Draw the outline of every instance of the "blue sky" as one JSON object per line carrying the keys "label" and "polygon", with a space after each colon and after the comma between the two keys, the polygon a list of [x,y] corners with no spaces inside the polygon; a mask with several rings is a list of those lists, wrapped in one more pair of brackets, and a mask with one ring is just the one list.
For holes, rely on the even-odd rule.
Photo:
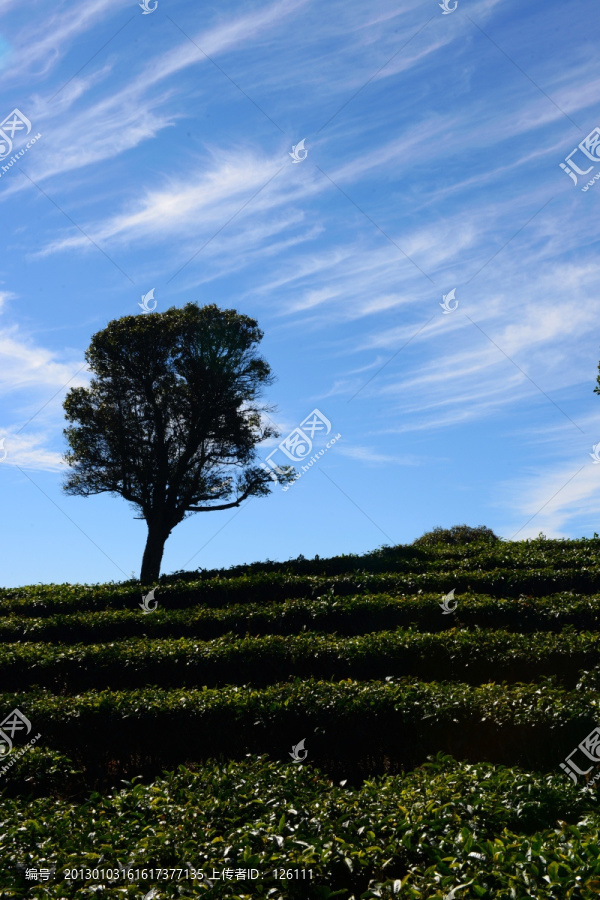
{"label": "blue sky", "polygon": [[[191,517],[175,529],[166,546],[162,571],[368,550],[384,544],[408,543],[435,525],[485,524],[507,539],[535,536],[576,537],[600,531],[600,469],[590,455],[600,439],[600,398],[593,393],[600,354],[597,231],[600,161],[593,133],[600,124],[600,65],[590,4],[547,2],[529,5],[497,0],[461,0],[446,14],[436,0],[370,3],[304,0],[195,4],[162,0],[147,14],[137,3],[108,0],[22,3],[0,0],[0,118],[14,146],[0,164],[3,251],[0,260],[0,436],[6,456],[0,464],[2,584],[117,581],[139,572],[146,527],[117,496],[69,497],[60,489],[65,475],[62,400],[69,387],[88,383],[83,354],[92,335],[114,318],[140,313],[140,297],[153,289],[158,312],[191,301],[234,308],[257,319],[265,334],[261,349],[279,379],[266,393],[282,436],[261,448],[263,459],[316,408],[340,437],[288,491],[249,501],[238,510]],[[317,433],[312,455],[326,448],[327,434]],[[561,163],[590,173],[568,175]]]}

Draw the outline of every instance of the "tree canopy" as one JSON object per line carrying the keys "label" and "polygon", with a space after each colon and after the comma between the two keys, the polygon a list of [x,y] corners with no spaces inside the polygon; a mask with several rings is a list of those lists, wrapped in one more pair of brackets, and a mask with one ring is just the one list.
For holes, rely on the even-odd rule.
{"label": "tree canopy", "polygon": [[[257,403],[264,388],[275,381],[268,363],[255,350],[264,335],[255,320],[233,310],[187,303],[183,308],[171,308],[164,312],[121,317],[93,336],[85,357],[93,375],[89,387],[71,388],[64,401],[65,417],[72,424],[64,430],[70,449],[64,459],[72,468],[63,487],[68,494],[86,496],[110,491],[130,502],[149,526],[140,577],[142,584],[149,584],[158,579],[165,541],[174,527],[191,513],[234,508],[251,496],[267,496],[275,481],[256,461],[256,445],[278,433],[272,425],[264,423],[264,415],[273,409]],[[292,468],[278,471],[277,478],[284,483],[293,477]]]}

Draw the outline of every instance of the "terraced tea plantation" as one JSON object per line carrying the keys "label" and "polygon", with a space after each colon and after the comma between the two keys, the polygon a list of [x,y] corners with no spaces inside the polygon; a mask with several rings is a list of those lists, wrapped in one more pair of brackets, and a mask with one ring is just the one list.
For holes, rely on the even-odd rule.
{"label": "terraced tea plantation", "polygon": [[0,591],[0,735],[10,752],[0,758],[0,897],[90,897],[323,898],[415,898],[433,900],[477,898],[590,898],[600,896],[600,817],[595,779],[600,771],[600,698],[600,540],[503,542],[484,538],[464,543],[441,542],[435,534],[410,546],[385,548],[368,555],[274,563],[163,577],[155,591],[156,610],[144,613],[138,584],[32,586]]}

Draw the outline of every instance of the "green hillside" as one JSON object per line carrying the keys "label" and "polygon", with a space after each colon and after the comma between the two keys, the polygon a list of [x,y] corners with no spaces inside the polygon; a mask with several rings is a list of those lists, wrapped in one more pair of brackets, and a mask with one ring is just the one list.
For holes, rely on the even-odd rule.
{"label": "green hillside", "polygon": [[[273,563],[163,576],[155,590],[156,611],[143,612],[141,588],[134,582],[102,585],[37,585],[0,590],[0,721],[0,744],[14,709],[32,726],[15,731],[12,751],[0,757],[0,897],[145,897],[251,898],[412,898],[442,900],[481,898],[590,898],[600,896],[600,817],[594,778],[600,783],[600,755],[592,738],[587,757],[577,748],[600,722],[600,540],[500,542],[482,533],[439,535],[365,555]],[[589,772],[570,778],[561,765],[569,755],[580,765],[589,758]],[[439,604],[453,590],[450,613]]]}

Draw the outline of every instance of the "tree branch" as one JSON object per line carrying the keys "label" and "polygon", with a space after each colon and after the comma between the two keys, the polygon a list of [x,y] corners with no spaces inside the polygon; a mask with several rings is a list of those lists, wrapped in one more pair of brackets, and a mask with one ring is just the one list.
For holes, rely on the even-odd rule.
{"label": "tree branch", "polygon": [[251,495],[252,490],[261,482],[257,481],[253,481],[240,497],[235,501],[225,504],[215,506],[197,507],[187,507],[186,511],[203,511],[222,510],[236,507]]}

